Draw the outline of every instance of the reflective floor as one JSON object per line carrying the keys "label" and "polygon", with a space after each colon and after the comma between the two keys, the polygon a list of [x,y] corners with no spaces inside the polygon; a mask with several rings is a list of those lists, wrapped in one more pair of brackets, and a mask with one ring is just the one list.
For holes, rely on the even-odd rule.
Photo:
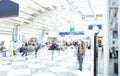
{"label": "reflective floor", "polygon": [[[99,76],[103,76],[103,72],[104,68],[103,70],[104,66],[103,67],[104,62],[103,59],[104,61],[103,56],[103,54],[100,54],[102,55],[98,57],[98,62],[97,67],[98,65],[98,71],[97,71],[99,75]],[[110,63],[108,64],[109,66],[110,71],[109,74],[111,76],[119,76],[115,73],[114,72],[114,62],[118,61],[117,60],[116,58],[110,58]]]}
{"label": "reflective floor", "polygon": [[[29,53],[31,54],[27,56],[28,59],[26,61],[26,57],[21,57],[19,54],[17,56],[13,57],[1,57],[0,60],[0,76],[91,76],[91,56],[90,58],[91,53],[90,50],[87,50],[86,52],[86,56],[84,57],[83,66],[83,71],[78,70],[78,66],[79,67],[77,59],[75,54],[75,50],[70,48],[69,48],[64,52],[60,52],[60,55],[57,50],[56,52],[55,50],[53,60],[51,60],[51,51],[50,51],[45,48],[40,50],[39,49],[38,56],[36,59],[33,53]],[[111,74],[111,76],[118,76],[115,74]]]}

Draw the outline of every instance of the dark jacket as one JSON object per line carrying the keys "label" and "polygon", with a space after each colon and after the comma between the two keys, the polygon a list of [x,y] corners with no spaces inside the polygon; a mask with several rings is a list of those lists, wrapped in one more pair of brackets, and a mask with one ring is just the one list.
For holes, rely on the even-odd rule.
{"label": "dark jacket", "polygon": [[20,49],[20,53],[25,51],[26,50],[25,47],[21,47]]}

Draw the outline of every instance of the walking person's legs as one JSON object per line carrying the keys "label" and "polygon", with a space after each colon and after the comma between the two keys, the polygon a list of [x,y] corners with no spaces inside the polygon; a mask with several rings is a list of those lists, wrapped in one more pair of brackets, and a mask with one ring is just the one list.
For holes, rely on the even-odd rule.
{"label": "walking person's legs", "polygon": [[79,67],[79,71],[80,69],[80,54],[77,54],[77,56]]}
{"label": "walking person's legs", "polygon": [[115,49],[114,53],[114,57],[117,57],[117,54]]}
{"label": "walking person's legs", "polygon": [[82,69],[83,59],[82,55],[80,55],[80,71],[82,71]]}
{"label": "walking person's legs", "polygon": [[27,56],[27,51],[25,51],[25,56]]}
{"label": "walking person's legs", "polygon": [[79,66],[79,70],[82,71],[82,70],[83,58],[81,54],[79,54],[77,55]]}
{"label": "walking person's legs", "polygon": [[35,53],[35,58],[37,58],[37,52],[38,50],[36,48]]}
{"label": "walking person's legs", "polygon": [[25,52],[24,50],[22,53],[22,56],[24,56]]}
{"label": "walking person's legs", "polygon": [[51,50],[51,60],[55,59],[54,58],[54,50]]}

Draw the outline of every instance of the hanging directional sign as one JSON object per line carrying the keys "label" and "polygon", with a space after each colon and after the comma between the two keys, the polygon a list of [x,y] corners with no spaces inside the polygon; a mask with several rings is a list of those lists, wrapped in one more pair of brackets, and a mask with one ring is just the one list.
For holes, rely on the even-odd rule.
{"label": "hanging directional sign", "polygon": [[75,27],[74,26],[70,26],[70,30],[71,32],[75,30]]}
{"label": "hanging directional sign", "polygon": [[84,32],[82,31],[76,31],[72,32],[60,32],[59,35],[84,35]]}
{"label": "hanging directional sign", "polygon": [[93,25],[88,25],[88,29],[91,30],[93,29],[93,26],[96,26],[100,29],[102,29],[102,25],[100,24],[91,24]]}
{"label": "hanging directional sign", "polygon": [[9,0],[0,0],[0,18],[6,17],[17,16],[19,15],[19,4],[13,2]]}

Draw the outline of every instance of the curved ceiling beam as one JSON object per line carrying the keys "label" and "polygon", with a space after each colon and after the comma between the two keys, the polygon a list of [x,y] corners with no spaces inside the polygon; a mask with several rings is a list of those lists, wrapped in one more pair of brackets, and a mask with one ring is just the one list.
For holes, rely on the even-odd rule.
{"label": "curved ceiling beam", "polygon": [[88,3],[92,13],[93,13],[94,18],[96,18],[96,16],[93,9],[89,0],[88,1]]}

